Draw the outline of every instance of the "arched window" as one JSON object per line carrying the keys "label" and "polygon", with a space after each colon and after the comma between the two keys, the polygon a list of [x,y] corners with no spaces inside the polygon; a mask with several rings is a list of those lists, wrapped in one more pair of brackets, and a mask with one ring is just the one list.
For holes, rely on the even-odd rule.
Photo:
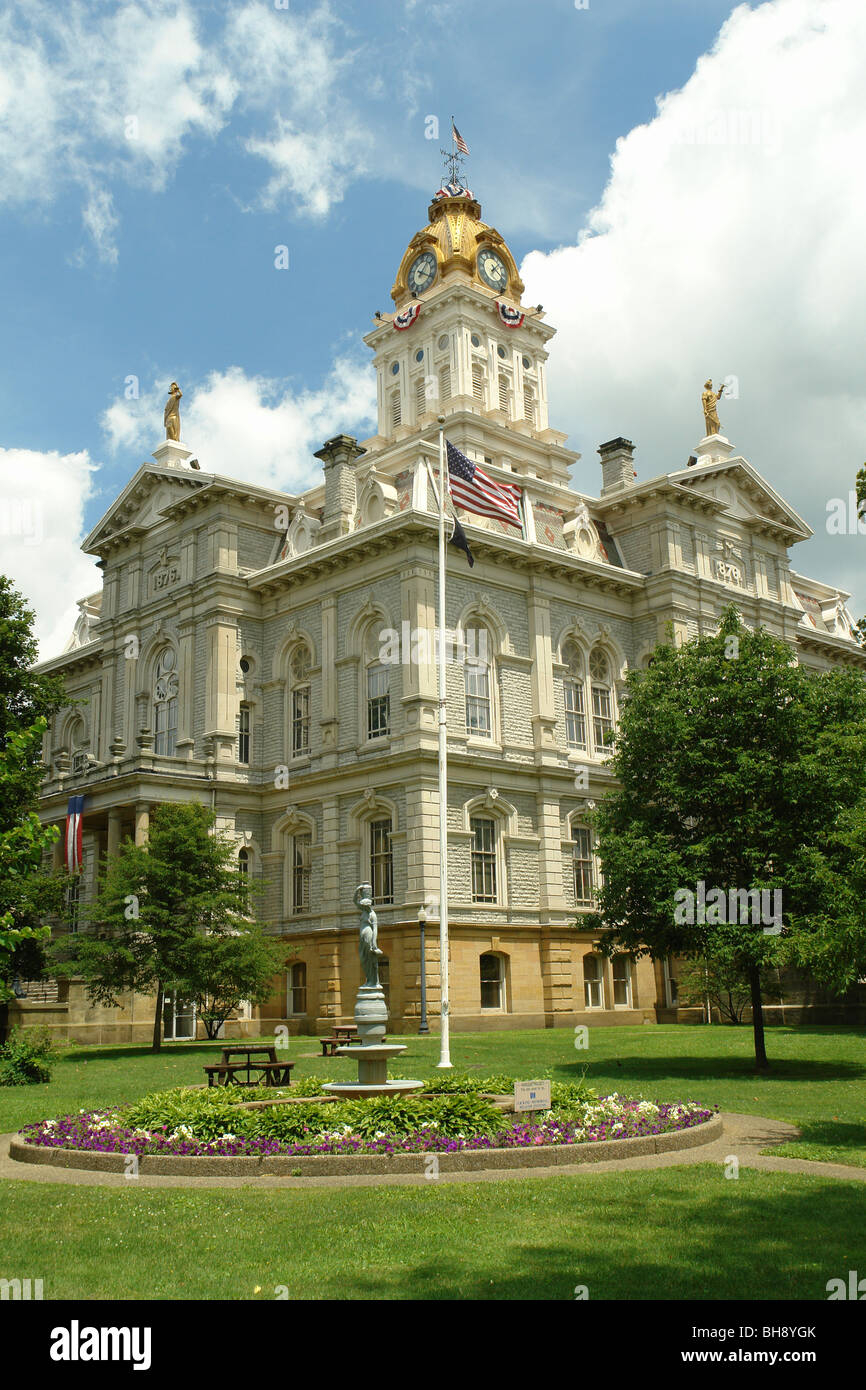
{"label": "arched window", "polygon": [[390,817],[381,817],[370,822],[369,835],[370,882],[372,886],[374,902],[384,904],[392,903],[394,899],[392,834],[392,822]]}
{"label": "arched window", "polygon": [[472,902],[485,903],[494,903],[498,901],[497,847],[497,823],[490,817],[474,816],[470,818],[471,844]]}
{"label": "arched window", "polygon": [[160,655],[157,665],[157,675],[153,694],[154,716],[154,751],[157,755],[174,756],[176,751],[178,712],[178,697],[179,681],[175,670],[176,656],[172,648],[166,648]]}
{"label": "arched window", "polygon": [[299,645],[293,653],[290,664],[291,686],[291,741],[292,757],[306,756],[310,750],[310,677],[311,657],[307,645]]}
{"label": "arched window", "polygon": [[485,397],[485,377],[484,368],[481,362],[477,361],[472,363],[472,396],[483,405]]}
{"label": "arched window", "polygon": [[402,414],[401,407],[401,398],[399,388],[391,393],[391,425],[392,429],[399,427],[401,423]]}
{"label": "arched window", "polygon": [[287,993],[286,1012],[287,1016],[304,1015],[307,1010],[306,996],[307,982],[306,963],[298,962],[289,967],[287,974]]}
{"label": "arched window", "polygon": [[368,660],[366,671],[366,729],[368,740],[390,736],[390,667],[379,660],[377,651],[372,659]]}
{"label": "arched window", "polygon": [[596,753],[600,753],[608,747],[613,730],[614,720],[613,693],[611,679],[611,664],[607,655],[601,648],[595,648],[590,655],[589,664],[592,698],[593,741]]}
{"label": "arched window", "polygon": [[602,958],[596,954],[589,952],[583,959],[584,992],[586,1009],[599,1009],[603,1007],[603,989]]}
{"label": "arched window", "polygon": [[507,373],[500,371],[498,374],[498,384],[499,406],[500,411],[508,414],[510,410],[511,388],[511,378]]}
{"label": "arched window", "polygon": [[586,733],[585,671],[583,654],[574,642],[567,642],[563,649],[563,662],[567,669],[563,684],[566,730],[566,741],[569,748],[585,750],[587,746]]}
{"label": "arched window", "polygon": [[303,913],[310,910],[311,846],[311,835],[307,833],[297,833],[291,837],[292,887],[291,909],[293,914]]}
{"label": "arched window", "polygon": [[536,423],[536,414],[535,395],[531,384],[525,381],[523,390],[524,404],[524,417],[529,424],[534,427]]}
{"label": "arched window", "polygon": [[439,392],[441,401],[446,401],[451,399],[451,371],[450,366],[443,366],[439,371]]}
{"label": "arched window", "polygon": [[500,954],[491,952],[481,955],[479,963],[480,987],[481,1010],[503,1010],[505,1006],[505,959]]}
{"label": "arched window", "polygon": [[490,659],[491,643],[487,628],[474,623],[464,633],[466,645],[464,668],[465,708],[465,722],[467,734],[476,737],[493,738],[493,716],[491,690],[491,664]]}
{"label": "arched window", "polygon": [[591,829],[573,821],[572,826],[574,889],[574,901],[576,906],[586,906],[593,905],[595,898],[596,874]]}

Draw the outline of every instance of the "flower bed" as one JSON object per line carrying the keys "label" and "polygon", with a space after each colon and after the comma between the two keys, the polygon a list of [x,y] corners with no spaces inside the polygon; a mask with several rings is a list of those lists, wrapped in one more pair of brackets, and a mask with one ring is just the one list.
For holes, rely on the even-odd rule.
{"label": "flower bed", "polygon": [[449,1093],[334,1103],[246,1109],[244,1092],[228,1096],[209,1090],[160,1092],[128,1107],[70,1115],[25,1126],[20,1135],[25,1144],[44,1149],[78,1150],[99,1154],[237,1157],[390,1155],[532,1149],[542,1146],[566,1146],[661,1135],[694,1128],[712,1119],[715,1112],[692,1101],[676,1104],[627,1099],[616,1094],[599,1099],[584,1087],[554,1083],[551,1109],[530,1118],[504,1116],[481,1092],[504,1089],[500,1077],[475,1079],[463,1090],[454,1087],[459,1078],[449,1078]]}

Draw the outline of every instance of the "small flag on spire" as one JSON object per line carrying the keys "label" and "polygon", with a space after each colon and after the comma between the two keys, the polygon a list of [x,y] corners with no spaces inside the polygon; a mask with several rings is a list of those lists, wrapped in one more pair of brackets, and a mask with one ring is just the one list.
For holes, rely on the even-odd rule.
{"label": "small flag on spire", "polygon": [[468,146],[456,127],[452,117],[452,136],[457,148],[460,153],[468,156],[470,152]]}

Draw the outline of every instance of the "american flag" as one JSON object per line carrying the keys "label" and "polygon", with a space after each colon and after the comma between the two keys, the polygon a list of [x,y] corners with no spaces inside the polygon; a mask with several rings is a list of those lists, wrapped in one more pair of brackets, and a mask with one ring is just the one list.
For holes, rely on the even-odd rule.
{"label": "american flag", "polygon": [[468,146],[456,127],[452,117],[452,137],[459,152],[465,155],[469,155],[470,151]]}
{"label": "american flag", "polygon": [[467,510],[492,517],[523,529],[519,509],[520,489],[511,485],[496,483],[476,464],[450,443],[446,441],[450,490],[453,501]]}
{"label": "american flag", "polygon": [[67,870],[72,873],[80,871],[82,864],[83,836],[83,808],[85,799],[83,795],[69,797],[65,829],[64,845],[65,849],[65,862]]}

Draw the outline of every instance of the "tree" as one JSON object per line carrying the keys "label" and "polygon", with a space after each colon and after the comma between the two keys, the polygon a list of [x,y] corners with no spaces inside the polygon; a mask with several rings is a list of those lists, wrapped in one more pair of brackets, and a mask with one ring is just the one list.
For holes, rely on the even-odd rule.
{"label": "tree", "polygon": [[802,932],[802,848],[823,844],[842,813],[866,800],[866,686],[858,672],[835,670],[814,675],[801,669],[789,645],[761,630],[749,632],[733,605],[724,612],[717,634],[681,646],[658,646],[648,669],[630,673],[611,768],[619,783],[594,815],[602,874],[598,913],[589,921],[601,934],[602,950],[699,958],[712,953],[722,927],[726,950],[749,981],[756,1065],[767,1068],[760,976],[787,956],[789,945],[782,933]]}
{"label": "tree", "polygon": [[[42,825],[34,809],[20,810],[29,791],[35,801],[33,766],[41,751],[41,744],[47,721],[40,717],[30,728],[20,732],[9,732],[0,754],[0,868],[0,1042],[5,1040],[8,1021],[8,1003],[14,996],[13,981],[18,974],[39,975],[43,964],[43,944],[50,938],[51,930],[42,920],[43,913],[58,908],[60,890],[56,881],[39,872],[43,853],[57,838],[57,829]],[[6,808],[11,805],[18,808],[18,822],[9,825]]]}
{"label": "tree", "polygon": [[796,930],[786,945],[786,955],[790,963],[807,970],[822,985],[839,995],[866,976],[866,804],[861,803],[841,812],[836,823],[821,843],[804,846],[794,872],[797,882],[797,909],[792,919]]}
{"label": "tree", "polygon": [[288,951],[284,944],[265,938],[256,922],[248,922],[248,929],[236,935],[198,936],[191,941],[184,962],[184,994],[196,1004],[197,1015],[202,1019],[208,1038],[215,1038],[226,1019],[244,1000],[254,1004],[263,1002],[271,994],[273,977],[282,968],[293,951]]}
{"label": "tree", "polygon": [[[711,1011],[714,1006],[722,1018],[735,1025],[741,1024],[751,1001],[750,981],[747,974],[738,960],[735,941],[729,944],[717,938],[712,953],[683,962],[678,970],[677,991],[680,1004],[705,1007],[709,1000],[710,1016],[707,1021],[711,1022]],[[761,986],[762,999],[772,995],[779,998],[779,991],[763,976]],[[724,928],[720,928],[716,938],[722,935]]]}
{"label": "tree", "polygon": [[248,917],[249,883],[236,867],[233,842],[215,832],[215,815],[198,803],[162,803],[153,814],[147,846],[124,842],[102,871],[96,900],[88,906],[88,928],[62,938],[55,949],[58,973],[84,976],[90,999],[109,1006],[117,1005],[119,993],[130,991],[155,994],[153,1051],[160,1051],[164,990],[175,987],[188,998],[208,976],[207,959],[216,968],[233,958],[236,966],[245,963],[244,987],[255,991],[255,980],[248,971],[256,952],[238,944],[233,952],[225,948],[226,938],[254,938],[260,930]]}
{"label": "tree", "polygon": [[42,741],[50,717],[64,702],[62,680],[32,670],[39,651],[32,630],[34,616],[8,578],[0,575],[0,1042],[6,1037],[9,1000],[14,997],[13,982],[16,976],[39,977],[44,965],[43,946],[50,936],[50,928],[44,924],[46,916],[57,910],[62,895],[58,879],[40,872],[42,856],[56,838],[56,830],[42,826],[36,812],[43,770],[41,761]]}

